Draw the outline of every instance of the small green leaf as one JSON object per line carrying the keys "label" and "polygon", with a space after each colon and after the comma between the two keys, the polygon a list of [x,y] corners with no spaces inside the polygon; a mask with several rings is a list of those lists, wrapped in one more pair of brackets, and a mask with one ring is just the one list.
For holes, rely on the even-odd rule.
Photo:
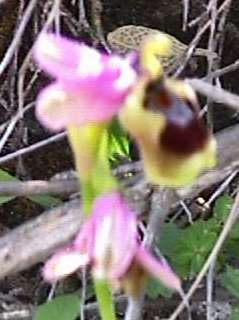
{"label": "small green leaf", "polygon": [[198,221],[191,226],[181,231],[181,235],[177,242],[175,243],[174,248],[170,254],[170,258],[175,269],[182,277],[192,276],[199,272],[201,268],[212,248],[216,240],[217,235],[214,224],[207,221]]}
{"label": "small green leaf", "polygon": [[228,195],[224,195],[220,197],[216,200],[215,206],[213,211],[213,215],[214,217],[219,223],[224,222],[228,215],[231,209],[233,203],[233,199]]}
{"label": "small green leaf", "polygon": [[228,265],[227,264],[226,271],[226,272],[221,275],[221,277],[220,281],[223,286],[228,289],[229,292],[236,297],[239,298],[239,269],[236,269]]}
{"label": "small green leaf", "polygon": [[117,157],[121,156],[129,158],[130,156],[130,143],[126,133],[123,131],[118,121],[114,120],[110,126],[109,129],[109,159],[113,161],[117,161]]}
{"label": "small green leaf", "polygon": [[53,197],[49,195],[38,195],[34,196],[29,196],[28,198],[32,201],[40,205],[44,208],[52,208],[62,204],[62,201],[60,199]]}
{"label": "small green leaf", "polygon": [[230,320],[239,320],[239,306],[234,308],[230,317]]}
{"label": "small green leaf", "polygon": [[[38,195],[34,196],[31,196],[27,197],[27,198],[36,203],[40,205],[44,208],[51,208],[61,204],[62,203],[60,199],[47,195]],[[0,182],[15,181],[20,181],[19,179],[12,175],[7,172],[7,171],[0,169]],[[16,197],[14,196],[6,196],[1,197],[0,195],[0,205],[11,200],[12,199]]]}
{"label": "small green leaf", "polygon": [[237,222],[233,227],[229,235],[229,238],[232,240],[239,240],[239,223]]}
{"label": "small green leaf", "polygon": [[159,242],[158,244],[157,244],[160,249],[160,250],[164,255],[169,256],[174,252],[174,248],[176,244],[179,240],[181,236],[181,231],[177,226],[176,224],[172,223],[164,223],[162,226]]}
{"label": "small green leaf", "polygon": [[157,279],[151,278],[150,278],[147,285],[147,294],[149,297],[150,298],[154,300],[158,298],[160,296],[166,297],[167,298],[171,298],[172,294],[172,291],[171,291],[160,283]]}
{"label": "small green leaf", "polygon": [[65,295],[59,296],[52,300],[39,306],[36,312],[34,320],[74,320],[76,319],[79,313],[80,305],[80,301],[78,296],[74,294],[67,294],[69,295]]}
{"label": "small green leaf", "polygon": [[[17,181],[18,181],[18,179],[10,174],[6,171],[2,169],[0,169],[0,182]],[[0,199],[0,205],[11,200],[12,199],[16,197],[14,196],[1,196]]]}

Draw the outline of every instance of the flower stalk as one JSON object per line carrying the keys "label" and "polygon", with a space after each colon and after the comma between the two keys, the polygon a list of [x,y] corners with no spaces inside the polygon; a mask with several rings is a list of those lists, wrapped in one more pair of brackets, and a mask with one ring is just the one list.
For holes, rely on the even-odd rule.
{"label": "flower stalk", "polygon": [[97,155],[102,134],[105,128],[105,126],[101,124],[89,124],[82,126],[69,126],[67,130],[68,134],[68,138],[74,155],[75,165],[80,184],[81,189],[82,203],[83,212],[85,216],[90,214],[93,201],[94,201],[95,195],[94,189],[92,181],[92,173],[95,168]]}
{"label": "flower stalk", "polygon": [[[81,127],[71,126],[68,129],[68,136],[73,152],[75,159],[75,164],[81,187],[83,213],[87,216],[91,213],[94,201],[99,195],[113,190],[117,188],[117,184],[111,173],[108,156],[108,134],[106,124],[95,124],[93,125],[86,125]],[[106,280],[93,278],[96,296],[99,305],[99,309],[102,320],[116,320],[113,298],[111,288],[109,284]]]}
{"label": "flower stalk", "polygon": [[114,305],[112,293],[109,284],[105,281],[97,279],[94,279],[94,286],[97,299],[99,306],[100,313],[103,320],[116,320],[115,310]]}

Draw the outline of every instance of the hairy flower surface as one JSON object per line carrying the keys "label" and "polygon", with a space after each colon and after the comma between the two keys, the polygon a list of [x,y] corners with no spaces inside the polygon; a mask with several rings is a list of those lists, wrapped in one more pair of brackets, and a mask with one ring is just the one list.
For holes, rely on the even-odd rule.
{"label": "hairy flower surface", "polygon": [[191,87],[184,82],[179,80],[165,79],[160,77],[154,79],[148,78],[142,79],[137,84],[126,100],[124,107],[120,111],[120,120],[123,125],[135,139],[139,146],[144,162],[144,167],[147,178],[152,182],[160,185],[169,186],[182,186],[192,183],[202,171],[215,165],[216,159],[216,141],[208,131],[199,115],[198,105],[195,93]]}
{"label": "hairy flower surface", "polygon": [[136,74],[131,64],[131,58],[121,58],[115,55],[108,55],[102,54],[97,50],[86,45],[55,34],[43,33],[37,39],[34,49],[34,56],[36,61],[43,70],[53,77],[55,81],[40,92],[37,102],[36,113],[39,120],[48,128],[55,131],[60,130],[70,125],[80,125],[107,121],[116,114],[129,90],[136,79]]}
{"label": "hairy flower surface", "polygon": [[53,282],[66,276],[74,272],[78,269],[90,264],[95,278],[107,280],[114,285],[119,283],[126,276],[132,265],[138,265],[138,267],[158,278],[167,286],[178,291],[180,290],[180,281],[170,268],[165,261],[159,261],[139,242],[137,230],[137,223],[135,214],[130,210],[120,194],[116,191],[108,194],[103,195],[96,199],[93,209],[92,214],[85,223],[72,244],[60,250],[51,258],[47,261],[43,271],[44,278],[48,281]]}

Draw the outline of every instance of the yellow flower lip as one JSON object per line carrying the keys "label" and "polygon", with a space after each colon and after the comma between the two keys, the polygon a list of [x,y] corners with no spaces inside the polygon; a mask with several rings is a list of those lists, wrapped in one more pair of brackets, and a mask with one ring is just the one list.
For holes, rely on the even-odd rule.
{"label": "yellow flower lip", "polygon": [[156,78],[144,78],[131,94],[128,98],[120,113],[120,120],[124,127],[128,130],[139,146],[143,160],[145,173],[148,179],[153,183],[166,186],[177,187],[183,186],[192,183],[202,171],[215,165],[216,161],[216,144],[215,140],[209,132],[199,115],[199,108],[196,96],[191,88],[181,80],[168,79],[160,76]]}
{"label": "yellow flower lip", "polygon": [[163,33],[157,33],[159,34],[150,35],[142,42],[140,50],[140,60],[142,69],[143,69],[149,72],[152,77],[157,77],[162,76],[163,72],[163,68],[158,58],[159,57],[166,57],[171,55],[172,47],[172,43],[167,35]]}

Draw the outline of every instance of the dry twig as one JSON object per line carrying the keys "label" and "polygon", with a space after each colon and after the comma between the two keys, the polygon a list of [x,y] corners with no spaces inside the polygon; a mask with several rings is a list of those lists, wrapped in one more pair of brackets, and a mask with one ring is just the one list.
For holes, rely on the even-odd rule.
{"label": "dry twig", "polygon": [[9,64],[15,52],[15,51],[18,47],[26,28],[29,21],[36,6],[38,1],[36,0],[31,0],[28,4],[28,5],[23,16],[20,24],[16,31],[16,34],[15,34],[11,44],[7,50],[6,54],[5,55],[0,64],[0,76]]}
{"label": "dry twig", "polygon": [[61,140],[66,137],[66,133],[65,132],[61,132],[63,133],[56,134],[52,136],[51,137],[38,142],[29,146],[16,151],[6,155],[7,156],[0,157],[0,164],[16,158],[20,156],[25,155],[38,149],[42,147],[57,141]]}
{"label": "dry twig", "polygon": [[230,92],[226,90],[212,85],[202,80],[198,79],[187,79],[186,81],[197,91],[202,94],[210,98],[214,101],[220,103],[222,103],[236,110],[237,111],[239,111],[239,96]]}

